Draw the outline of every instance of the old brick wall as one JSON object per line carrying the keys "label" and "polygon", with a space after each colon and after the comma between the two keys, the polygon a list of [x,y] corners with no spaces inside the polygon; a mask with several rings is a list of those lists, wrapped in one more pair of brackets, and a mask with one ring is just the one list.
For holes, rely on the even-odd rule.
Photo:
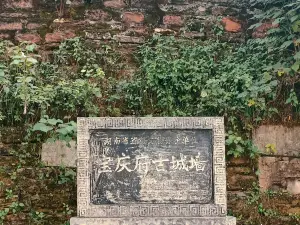
{"label": "old brick wall", "polygon": [[[127,62],[131,63],[132,52],[149,37],[154,33],[181,36],[192,39],[197,38],[205,39],[214,38],[218,29],[224,30],[221,39],[232,42],[240,42],[245,40],[246,36],[248,12],[249,12],[249,0],[123,0],[85,0],[67,0],[65,9],[61,13],[59,9],[59,1],[49,0],[0,0],[0,39],[7,39],[16,43],[27,41],[38,44],[40,53],[45,59],[63,40],[79,36],[96,43],[118,44],[118,49]],[[27,157],[22,152],[18,153],[24,134],[20,128],[1,128],[0,135],[0,180],[5,184],[0,187],[0,210],[17,201],[26,203],[26,207],[15,215],[11,214],[7,218],[5,224],[48,224],[57,225],[64,224],[69,216],[63,204],[70,205],[71,215],[76,215],[76,193],[75,180],[59,184],[62,178],[61,171],[57,168],[39,166],[35,163],[28,163],[20,169],[18,165],[22,159]],[[255,163],[247,159],[233,159],[228,161],[227,168],[229,211],[237,215],[250,211],[245,202],[246,195],[253,189],[253,182],[257,182]],[[263,37],[270,25],[266,24],[257,29],[253,36],[257,37]],[[44,212],[46,216],[43,220],[37,221],[32,212]],[[14,198],[7,198],[6,190],[14,189]],[[15,149],[18,154],[13,156],[7,149]],[[35,153],[37,158],[41,146],[37,146]],[[290,199],[284,199],[280,202],[287,205]],[[134,69],[130,64],[128,70]]]}
{"label": "old brick wall", "polygon": [[105,1],[95,0],[90,3],[85,3],[80,0],[72,0],[68,1],[65,9],[63,18],[58,17],[61,14],[57,9],[55,1],[49,0],[2,0],[0,3],[0,38],[14,40],[15,42],[28,41],[44,45],[46,48],[50,48],[65,39],[77,36],[82,36],[89,39],[96,40],[109,41],[113,40],[122,43],[131,43],[138,44],[143,43],[146,37],[153,33],[164,33],[181,35],[192,38],[204,38],[213,36],[213,29],[216,24],[222,23],[227,32],[223,35],[229,39],[243,40],[244,36],[247,1],[241,0],[201,0],[197,1],[133,0],[129,1],[115,0],[111,0]]}

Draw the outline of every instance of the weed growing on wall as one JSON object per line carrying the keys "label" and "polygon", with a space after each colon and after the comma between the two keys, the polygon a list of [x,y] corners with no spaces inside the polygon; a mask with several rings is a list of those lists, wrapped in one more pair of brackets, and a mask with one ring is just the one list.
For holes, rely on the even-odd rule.
{"label": "weed growing on wall", "polygon": [[191,41],[167,37],[155,36],[139,49],[140,72],[131,82],[124,84],[125,98],[129,107],[136,115],[187,116],[225,116],[228,130],[227,143],[230,155],[238,156],[247,154],[255,157],[258,151],[248,139],[254,126],[278,113],[277,109],[268,105],[276,96],[279,81],[264,68],[272,64],[277,56],[268,54],[267,47],[252,40],[244,45],[234,45],[217,41]]}
{"label": "weed growing on wall", "polygon": [[[35,46],[23,44],[19,46],[13,46],[8,42],[1,42],[0,49],[1,54],[0,69],[1,92],[0,99],[1,123],[4,125],[14,125],[37,122],[40,118],[46,115],[52,118],[66,118],[73,119],[79,116],[95,115],[99,110],[95,104],[96,98],[100,96],[100,89],[99,80],[101,80],[104,74],[100,67],[91,60],[81,58],[76,56],[76,52],[70,56],[63,54],[64,44],[58,51],[53,53],[56,60],[54,63],[42,62],[39,55],[35,51]],[[65,65],[68,60],[77,65],[72,72],[68,71]],[[82,63],[83,60],[87,60],[94,64]],[[73,42],[78,44],[78,39]]]}

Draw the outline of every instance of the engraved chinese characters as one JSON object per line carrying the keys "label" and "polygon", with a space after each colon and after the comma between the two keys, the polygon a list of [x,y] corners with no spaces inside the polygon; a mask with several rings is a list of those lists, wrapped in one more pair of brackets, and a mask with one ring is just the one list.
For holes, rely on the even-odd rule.
{"label": "engraved chinese characters", "polygon": [[234,219],[227,218],[225,157],[224,118],[204,117],[123,117],[102,118],[78,118],[77,163],[77,203],[78,217],[71,219],[71,225],[80,224],[93,225],[112,224],[145,225],[149,223],[156,225],[167,225],[180,223],[185,224],[190,223],[195,225],[218,224],[235,224]]}
{"label": "engraved chinese characters", "polygon": [[211,146],[212,132],[209,130],[150,130],[91,130],[89,144],[90,142],[91,178],[91,201],[94,204],[141,203],[211,203],[213,199],[212,174],[212,144]]}

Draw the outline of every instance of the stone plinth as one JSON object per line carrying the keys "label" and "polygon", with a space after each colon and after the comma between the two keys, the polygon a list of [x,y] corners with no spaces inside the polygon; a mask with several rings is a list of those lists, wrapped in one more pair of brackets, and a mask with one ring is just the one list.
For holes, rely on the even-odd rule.
{"label": "stone plinth", "polygon": [[42,146],[42,151],[41,155],[42,161],[43,162],[48,166],[59,166],[72,167],[76,167],[76,162],[77,156],[76,145],[75,141],[71,141],[70,143],[70,147],[68,147],[66,142],[58,141],[57,141],[53,143],[44,143]]}
{"label": "stone plinth", "polygon": [[214,217],[210,218],[206,217],[202,218],[157,218],[153,217],[139,218],[83,218],[75,217],[71,219],[70,225],[235,225],[237,220],[233,217]]}
{"label": "stone plinth", "polygon": [[77,218],[71,218],[71,225],[236,225],[234,218],[226,217],[227,213],[225,154],[225,139],[223,118],[203,117],[167,117],[145,118],[130,117],[116,118],[78,118],[77,163]]}

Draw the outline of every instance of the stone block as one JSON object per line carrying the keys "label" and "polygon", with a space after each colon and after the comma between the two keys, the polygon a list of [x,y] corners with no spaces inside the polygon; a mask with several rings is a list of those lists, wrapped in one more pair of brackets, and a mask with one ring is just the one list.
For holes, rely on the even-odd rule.
{"label": "stone block", "polygon": [[6,0],[4,3],[4,7],[7,8],[26,9],[30,9],[33,8],[33,0]]}
{"label": "stone block", "polygon": [[257,181],[256,177],[252,175],[231,174],[229,172],[227,176],[228,177],[227,182],[227,186],[228,190],[233,191],[244,190],[248,190],[252,188],[253,187],[253,183]]}
{"label": "stone block", "polygon": [[11,12],[2,12],[4,13],[0,13],[0,18],[28,18],[29,16],[29,14],[27,13]]}
{"label": "stone block", "polygon": [[238,22],[235,20],[231,18],[224,17],[222,20],[222,22],[224,25],[224,29],[228,32],[237,32],[241,31],[242,27],[242,25]]}
{"label": "stone block", "polygon": [[86,19],[94,21],[98,21],[102,22],[107,21],[111,19],[111,16],[106,12],[101,9],[92,9],[90,10],[86,10],[85,13],[85,17],[84,15],[85,19]]}
{"label": "stone block", "polygon": [[47,25],[43,24],[35,23],[29,23],[26,25],[26,29],[31,30],[35,30]]}
{"label": "stone block", "polygon": [[260,157],[259,162],[259,172],[260,170],[259,178],[259,182],[261,190],[274,189],[282,188],[293,194],[300,194],[300,160],[299,158],[277,157],[269,157],[263,156],[265,157]]}
{"label": "stone block", "polygon": [[145,18],[143,14],[139,12],[124,12],[122,15],[122,19],[124,23],[129,24],[141,24],[143,23]]}
{"label": "stone block", "polygon": [[0,142],[7,144],[14,143],[21,143],[23,140],[25,133],[24,129],[21,127],[0,127]]}
{"label": "stone block", "polygon": [[[287,181],[287,191],[290,193],[295,195],[300,194],[300,179],[290,179],[288,180]],[[300,212],[299,210],[298,212]]]}
{"label": "stone block", "polygon": [[182,16],[171,15],[167,15],[163,17],[163,24],[166,25],[177,26],[181,26],[183,25],[183,21],[181,17]]}
{"label": "stone block", "polygon": [[260,187],[262,190],[266,190],[270,188],[275,183],[281,182],[280,181],[280,176],[278,173],[278,163],[279,159],[274,157],[260,157],[259,160],[259,172],[260,170],[259,179],[259,183]]}
{"label": "stone block", "polygon": [[179,4],[160,4],[158,5],[161,11],[168,13],[172,13],[190,15],[194,14],[197,15],[204,15],[207,10],[205,6],[202,2],[195,2],[197,3]]}
{"label": "stone block", "polygon": [[77,191],[77,218],[71,218],[71,225],[120,225],[124,224],[131,225],[227,225],[237,224],[234,218],[226,217],[227,212],[225,157],[225,141],[224,118],[188,117],[100,117],[98,118],[77,118],[78,127]]}
{"label": "stone block", "polygon": [[57,141],[53,143],[44,143],[42,146],[42,151],[41,156],[42,160],[46,165],[51,166],[61,166],[72,167],[76,167],[76,162],[77,156],[76,145],[75,141],[70,142],[71,147],[66,146],[66,142]]}
{"label": "stone block", "polygon": [[5,30],[9,31],[14,30],[22,30],[22,23],[15,22],[13,23],[0,23],[0,31],[5,31]]}
{"label": "stone block", "polygon": [[110,1],[104,1],[104,3],[103,3],[105,7],[111,8],[120,9],[124,8],[126,5],[123,0],[114,0]]}
{"label": "stone block", "polygon": [[[264,153],[269,155],[292,156],[300,156],[300,127],[298,126],[292,127],[265,125],[256,129],[253,133],[253,140],[255,145]],[[274,145],[276,151],[270,152],[265,146],[269,144]]]}
{"label": "stone block", "polygon": [[0,40],[9,39],[10,39],[10,35],[5,33],[0,33]]}
{"label": "stone block", "polygon": [[264,23],[255,29],[254,30],[252,34],[252,37],[255,38],[263,38],[267,36],[267,31],[273,28],[279,27],[278,26],[278,24],[272,24],[271,22],[268,22]]}
{"label": "stone block", "polygon": [[38,34],[31,34],[29,33],[21,34],[22,33],[18,34],[15,36],[15,40],[19,42],[25,42],[36,43],[36,44],[41,42],[42,39],[41,38]]}
{"label": "stone block", "polygon": [[46,34],[45,39],[46,43],[54,43],[61,42],[67,39],[74,38],[76,36],[74,32],[72,31],[57,31],[53,33],[50,33]]}
{"label": "stone block", "polygon": [[130,225],[235,225],[237,220],[233,217],[215,217],[207,218],[209,217],[197,218],[194,217],[190,218],[160,218],[156,217],[134,218],[86,218],[72,217],[69,225],[125,225],[123,224]]}
{"label": "stone block", "polygon": [[114,35],[113,38],[115,41],[122,43],[128,43],[143,44],[145,42],[145,38],[143,37],[125,36],[127,35]]}

